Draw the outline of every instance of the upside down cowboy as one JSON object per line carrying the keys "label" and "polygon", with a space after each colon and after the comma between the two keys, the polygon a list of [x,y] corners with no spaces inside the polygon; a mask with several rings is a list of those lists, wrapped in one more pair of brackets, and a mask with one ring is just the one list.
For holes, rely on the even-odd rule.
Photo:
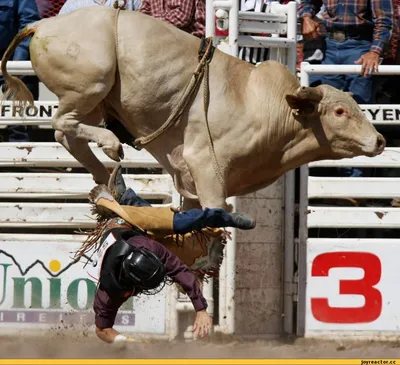
{"label": "upside down cowboy", "polygon": [[194,209],[183,212],[177,212],[168,207],[152,207],[148,202],[137,196],[131,188],[127,190],[118,165],[111,176],[108,187],[104,185],[97,185],[88,196],[94,212],[98,214],[99,222],[97,227],[89,236],[77,253],[77,257],[88,256],[88,252],[93,250],[87,264],[89,277],[98,283],[93,306],[95,314],[96,335],[102,340],[108,343],[134,340],[121,334],[113,328],[118,310],[129,297],[141,294],[150,295],[162,289],[167,280],[178,284],[189,297],[196,312],[193,330],[195,336],[203,337],[208,334],[212,326],[212,319],[207,312],[207,303],[201,292],[200,282],[204,275],[216,275],[222,260],[222,253],[226,239],[226,232],[221,227],[232,227],[242,229],[251,229],[255,227],[255,221],[241,213],[230,214],[222,209]]}

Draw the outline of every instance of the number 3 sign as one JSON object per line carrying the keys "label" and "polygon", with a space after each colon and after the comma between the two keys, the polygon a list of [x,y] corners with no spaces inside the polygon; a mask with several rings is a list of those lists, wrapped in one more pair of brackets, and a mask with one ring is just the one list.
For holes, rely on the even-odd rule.
{"label": "number 3 sign", "polygon": [[360,268],[364,270],[364,278],[355,280],[345,280],[341,279],[339,285],[339,294],[343,294],[362,295],[365,299],[365,303],[363,307],[339,308],[330,306],[327,298],[318,298],[314,296],[311,300],[311,311],[316,320],[326,323],[339,323],[343,324],[356,323],[369,323],[374,321],[379,318],[382,310],[382,294],[375,286],[380,282],[382,269],[380,260],[376,255],[366,252],[329,252],[320,254],[313,259],[311,270],[311,277],[327,277],[331,268]]}

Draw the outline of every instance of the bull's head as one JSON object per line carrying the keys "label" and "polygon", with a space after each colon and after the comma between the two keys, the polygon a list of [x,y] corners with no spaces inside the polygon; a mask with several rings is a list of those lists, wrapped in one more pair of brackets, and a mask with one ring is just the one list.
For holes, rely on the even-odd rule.
{"label": "bull's head", "polygon": [[301,87],[292,95],[287,95],[286,99],[290,107],[298,112],[295,115],[296,120],[302,123],[304,128],[311,128],[321,147],[333,158],[356,157],[354,156],[364,155],[372,157],[382,153],[386,144],[384,137],[379,134],[371,122],[367,119],[358,105],[354,100],[350,93],[343,92],[333,87],[326,85],[322,85],[317,87]]}

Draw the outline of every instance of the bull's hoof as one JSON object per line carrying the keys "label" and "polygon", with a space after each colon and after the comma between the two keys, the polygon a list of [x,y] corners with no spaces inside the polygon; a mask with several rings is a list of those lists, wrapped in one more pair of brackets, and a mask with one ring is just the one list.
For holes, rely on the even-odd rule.
{"label": "bull's hoof", "polygon": [[124,152],[122,144],[120,144],[118,151],[118,153],[120,160],[123,160],[124,158]]}
{"label": "bull's hoof", "polygon": [[[121,161],[120,152],[120,148],[119,148],[116,150],[112,148],[107,147],[103,147],[102,149],[103,151],[108,157],[116,162],[120,162]],[[122,154],[123,156],[123,151]],[[122,149],[122,146],[121,147]]]}

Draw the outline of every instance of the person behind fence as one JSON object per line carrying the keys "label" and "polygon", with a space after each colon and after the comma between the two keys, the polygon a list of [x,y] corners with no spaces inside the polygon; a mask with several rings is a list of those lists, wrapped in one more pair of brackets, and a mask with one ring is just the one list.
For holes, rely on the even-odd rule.
{"label": "person behind fence", "polygon": [[143,0],[139,12],[149,15],[167,22],[182,30],[200,38],[205,35],[205,18],[206,14],[205,7],[205,0]]}
{"label": "person behind fence", "polygon": [[[301,61],[307,62],[311,64],[321,64],[325,54],[325,49],[326,45],[324,36],[318,34],[318,37],[314,39],[307,38],[307,39],[302,38],[301,45],[302,43],[303,60]],[[322,5],[320,11],[316,15],[316,19],[321,22],[322,16],[325,10],[325,5]],[[302,14],[302,6],[301,1],[298,7],[298,14]]]}
{"label": "person behind fence", "polygon": [[[302,20],[302,33],[306,39],[317,39],[321,34],[325,36],[325,53],[322,65],[338,65],[351,64],[362,65],[361,74],[356,75],[352,74],[346,75],[340,74],[318,75],[310,75],[310,85],[315,86],[320,83],[330,85],[344,91],[349,91],[353,94],[353,98],[360,104],[372,104],[373,88],[371,73],[378,70],[380,59],[390,39],[393,26],[393,6],[391,0],[351,0],[344,2],[336,0],[301,0],[301,7],[300,16]],[[340,173],[346,176],[357,177],[365,175],[363,170],[356,168],[342,168]],[[325,10],[322,14],[322,20],[315,19],[316,14],[321,8],[324,4]]]}
{"label": "person behind fence", "polygon": [[[182,212],[173,211],[168,207],[153,207],[145,200],[141,198],[131,189],[127,189],[123,180],[120,166],[116,166],[110,178],[109,187],[98,185],[88,195],[94,211],[101,217],[99,225],[84,243],[78,252],[77,257],[88,257],[88,276],[97,283],[93,307],[95,314],[96,335],[102,340],[108,343],[134,340],[121,334],[113,328],[118,310],[129,297],[141,294],[150,295],[159,292],[167,282],[176,282],[189,297],[196,312],[193,330],[195,335],[201,337],[207,335],[212,325],[212,319],[207,312],[207,302],[202,294],[199,278],[204,276],[197,274],[214,274],[219,270],[216,266],[221,264],[223,245],[217,245],[224,232],[220,227],[233,227],[241,229],[251,229],[255,227],[255,221],[241,213],[230,214],[222,209],[194,209]],[[198,238],[196,234],[206,235],[206,245]],[[87,256],[89,251],[94,248],[92,256]]]}
{"label": "person behind fence", "polygon": [[41,18],[48,18],[57,15],[64,4],[66,0],[36,0],[36,1],[40,15]]}
{"label": "person behind fence", "polygon": [[[372,86],[371,73],[378,70],[380,58],[390,39],[393,23],[393,6],[391,0],[362,0],[342,2],[337,0],[301,0],[302,9],[300,15],[302,19],[302,34],[307,38],[316,39],[326,31],[326,50],[322,64],[329,65],[352,64],[362,64],[362,70],[360,75],[323,75],[312,78],[314,82],[319,81],[324,84],[328,84],[339,89],[352,92],[355,100],[360,104],[369,104],[372,100]],[[314,18],[322,5],[325,5],[325,10],[322,15],[322,22],[316,21]]]}
{"label": "person behind fence", "polygon": [[[39,12],[35,0],[16,0],[10,1],[0,0],[0,57],[2,58],[7,48],[18,32],[31,23],[40,20]],[[16,126],[8,126],[7,130],[9,142],[30,142],[27,126]],[[28,37],[17,47],[12,59],[14,61],[30,61],[29,47],[30,37]],[[34,76],[23,76],[21,78],[26,84],[33,95],[34,100],[38,100],[39,94],[39,84],[38,79]],[[0,95],[5,89],[4,78],[0,74]]]}
{"label": "person behind fence", "polygon": [[[61,15],[68,14],[80,8],[92,6],[101,6],[114,7],[115,3],[115,0],[67,0],[64,4],[60,10],[58,14]],[[126,0],[126,2],[122,1],[117,1],[117,5],[122,7],[122,9],[131,10],[138,10],[141,5],[141,0]]]}

